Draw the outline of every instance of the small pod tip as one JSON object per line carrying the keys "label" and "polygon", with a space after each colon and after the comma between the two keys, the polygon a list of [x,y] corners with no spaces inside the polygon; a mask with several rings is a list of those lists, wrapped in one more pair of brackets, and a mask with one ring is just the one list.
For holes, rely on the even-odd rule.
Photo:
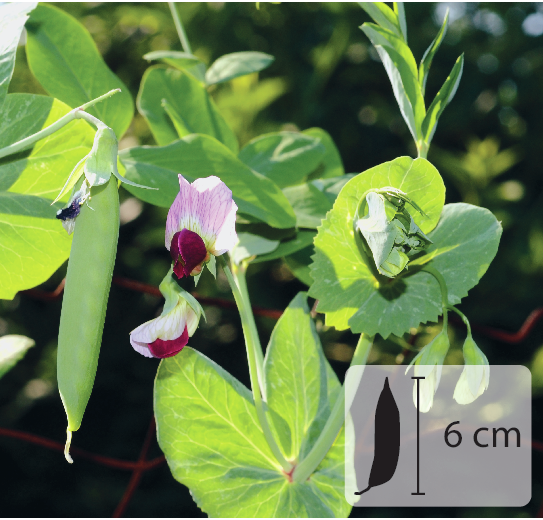
{"label": "small pod tip", "polygon": [[367,488],[361,491],[353,493],[356,495],[361,495],[365,493],[370,490],[372,486],[368,486]]}
{"label": "small pod tip", "polygon": [[73,464],[73,460],[69,452],[70,447],[72,438],[72,433],[73,432],[68,429],[67,430],[67,438],[64,450],[64,455],[68,463]]}

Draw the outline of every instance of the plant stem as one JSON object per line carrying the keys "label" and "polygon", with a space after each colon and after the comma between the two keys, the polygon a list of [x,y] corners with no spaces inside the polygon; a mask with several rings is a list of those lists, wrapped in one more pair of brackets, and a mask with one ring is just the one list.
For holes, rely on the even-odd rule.
{"label": "plant stem", "polygon": [[[293,481],[298,482],[303,482],[307,480],[320,464],[328,452],[335,441],[342,427],[345,420],[345,411],[349,409],[352,403],[354,396],[354,392],[348,396],[346,401],[345,390],[345,386],[343,386],[335,403],[331,413],[319,437],[311,450],[306,457],[295,469],[292,476]],[[365,334],[361,334],[352,359],[350,366],[365,365],[373,342],[373,337],[369,337]],[[359,375],[362,376],[362,370]]]}
{"label": "plant stem", "polygon": [[269,447],[276,459],[283,469],[285,473],[290,473],[293,466],[285,458],[281,452],[274,438],[267,420],[260,391],[257,372],[256,353],[255,355],[257,345],[253,333],[251,326],[251,318],[252,314],[249,303],[244,298],[225,260],[223,254],[217,258],[221,265],[231,287],[241,318],[245,341],[249,366],[250,379],[255,406],[259,422]]}
{"label": "plant stem", "polygon": [[93,125],[98,129],[103,128],[108,126],[104,124],[104,123],[95,117],[88,113],[84,111],[80,110],[75,114],[75,118],[78,119],[82,119]]}
{"label": "plant stem", "polygon": [[187,37],[180,17],[174,2],[168,2],[176,28],[183,49],[187,54],[192,54],[191,48]]}
{"label": "plant stem", "polygon": [[447,308],[449,307],[448,296],[448,289],[445,280],[439,271],[432,267],[428,266],[421,270],[427,272],[436,278],[440,286],[442,298],[443,318],[443,328],[446,329],[448,322]]}
{"label": "plant stem", "polygon": [[246,273],[248,265],[246,262],[242,262],[239,266],[232,262],[232,273],[242,297],[246,304],[248,309],[247,316],[253,339],[255,347],[255,354],[256,360],[258,381],[262,396],[266,401],[266,394],[264,380],[264,361],[263,350],[261,346],[251,305],[246,280]]}
{"label": "plant stem", "polygon": [[468,337],[471,336],[471,327],[468,318],[460,311],[455,307],[451,305],[446,306],[454,312],[459,315],[466,326],[467,327]]}
{"label": "plant stem", "polygon": [[58,120],[54,123],[38,132],[4,148],[0,149],[0,158],[22,151],[33,145],[38,141],[49,136],[78,117],[78,113],[111,96],[116,93],[122,91],[119,89],[115,89],[72,110]]}

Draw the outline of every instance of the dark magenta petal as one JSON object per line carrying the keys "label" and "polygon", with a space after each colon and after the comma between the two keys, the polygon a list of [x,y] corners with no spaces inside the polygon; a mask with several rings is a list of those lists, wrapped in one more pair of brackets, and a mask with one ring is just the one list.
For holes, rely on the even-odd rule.
{"label": "dark magenta petal", "polygon": [[185,229],[175,233],[171,241],[170,253],[174,262],[174,272],[178,278],[188,277],[193,270],[204,261],[207,255],[207,251],[204,243],[201,237],[196,233],[185,228]]}
{"label": "dark magenta petal", "polygon": [[148,345],[150,351],[153,356],[157,358],[164,358],[171,357],[179,353],[188,342],[189,336],[187,325],[182,334],[179,338],[172,340],[167,340],[157,339]]}

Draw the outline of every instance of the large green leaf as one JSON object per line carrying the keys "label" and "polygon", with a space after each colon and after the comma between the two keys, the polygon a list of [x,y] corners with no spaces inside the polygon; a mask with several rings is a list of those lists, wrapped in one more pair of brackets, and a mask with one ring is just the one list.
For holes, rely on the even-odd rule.
{"label": "large green leaf", "polygon": [[310,273],[310,266],[312,262],[312,257],[315,250],[313,244],[308,246],[285,257],[284,258],[285,263],[294,275],[303,283],[309,287],[314,283]]}
{"label": "large green leaf", "polygon": [[238,52],[224,55],[219,58],[210,66],[205,75],[206,83],[210,85],[226,82],[237,77],[260,71],[271,65],[275,59],[273,56],[260,52],[250,51]]}
{"label": "large green leaf", "polygon": [[[180,354],[161,363],[155,384],[155,412],[159,442],[175,479],[188,486],[198,506],[211,517],[346,517],[351,509],[344,497],[344,430],[310,479],[303,483],[290,482],[274,459],[261,432],[251,394],[242,384],[202,354],[186,347]],[[274,394],[273,400],[281,410],[281,415],[270,406],[267,416],[276,424],[287,419],[282,414],[288,415],[296,438],[293,445],[307,449],[319,433],[329,411],[328,401],[336,398],[340,389],[337,378],[325,360],[308,315],[308,309],[302,296],[297,296],[287,311],[288,315],[276,328],[274,344],[266,362],[266,385]],[[288,409],[271,385],[288,385],[297,375],[285,369],[297,361],[296,370],[300,370],[302,362],[306,382],[315,384],[305,389],[312,397],[297,392]],[[306,405],[307,413],[296,420],[295,416]],[[309,427],[302,442],[300,428]],[[283,357],[289,351],[289,360]],[[282,358],[287,366],[281,365]]]}
{"label": "large green leaf", "polygon": [[322,162],[319,166],[316,171],[309,176],[309,179],[326,178],[338,177],[345,173],[342,160],[338,150],[330,134],[321,128],[314,127],[302,131],[302,133],[309,136],[320,140],[325,149],[325,153],[322,158]]}
{"label": "large green leaf", "polygon": [[136,183],[159,189],[147,190],[125,185],[126,189],[144,201],[163,207],[170,207],[179,191],[177,174],[181,174],[191,182],[200,177],[217,176],[231,189],[240,212],[250,215],[274,227],[287,228],[295,226],[295,215],[286,198],[273,182],[244,165],[229,149],[212,137],[205,135],[193,134],[164,147],[137,147],[121,151],[119,155],[126,170],[125,176]]}
{"label": "large green leaf", "polygon": [[12,368],[16,363],[22,359],[30,347],[35,346],[35,342],[31,339],[25,336],[19,335],[6,335],[1,337],[0,338],[0,378]]}
{"label": "large green leaf", "polygon": [[438,222],[444,202],[445,190],[441,177],[436,169],[425,159],[412,159],[408,157],[402,157],[370,169],[356,176],[345,185],[338,196],[333,208],[319,229],[315,242],[315,251],[314,262],[311,267],[311,276],[315,281],[310,290],[310,295],[319,300],[319,310],[326,313],[327,324],[332,325],[339,329],[347,329],[349,319],[358,309],[368,296],[375,292],[380,283],[390,286],[376,272],[373,260],[362,254],[358,249],[353,230],[353,220],[361,199],[369,189],[391,186],[402,190],[412,200],[422,208],[426,215],[413,214],[418,226],[426,233],[432,230]]}
{"label": "large green leaf", "polygon": [[[311,276],[315,281],[310,290],[310,294],[319,300],[318,310],[326,314],[326,323],[340,329],[351,328],[354,333],[362,332],[372,335],[378,333],[385,337],[391,334],[401,335],[422,322],[436,321],[441,311],[441,297],[438,284],[431,275],[413,266],[400,276],[390,280],[377,274],[371,260],[358,249],[352,231],[352,219],[358,203],[359,190],[364,183],[364,177],[375,168],[360,175],[347,184],[321,227],[315,241],[316,254],[311,269]],[[444,207],[438,224],[432,232],[433,218],[422,226],[433,243],[427,251],[430,256],[436,249],[441,251],[428,264],[441,272],[448,286],[450,303],[455,304],[475,285],[485,272],[496,253],[502,228],[489,210],[464,204],[452,204]],[[434,191],[434,199],[425,199],[407,191],[408,195],[421,205],[424,211],[433,206],[432,214],[438,209],[442,191],[430,186],[425,189],[430,193]],[[431,180],[432,174],[428,169],[425,179],[421,169],[421,187]]]}
{"label": "large green leaf", "polygon": [[[180,70],[170,69],[159,66],[153,66],[146,70],[142,80],[137,102],[138,109],[148,122],[157,143],[162,146],[167,145],[180,138],[193,133],[207,134],[214,137],[225,145],[235,153],[239,150],[236,137],[219,112],[214,102],[209,95],[204,85],[191,75]],[[163,105],[164,99],[175,121],[174,123],[168,115]]]}
{"label": "large green leaf", "polygon": [[26,49],[30,70],[48,93],[74,108],[102,95],[113,89],[119,88],[123,91],[89,108],[88,112],[95,116],[112,128],[120,139],[132,121],[134,110],[133,100],[128,89],[123,83],[105,64],[92,38],[83,25],[62,10],[47,4],[40,4],[31,14],[26,26],[28,33]]}
{"label": "large green leaf", "polygon": [[419,140],[422,136],[421,127],[425,114],[425,106],[420,85],[418,79],[417,65],[410,49],[401,37],[383,28],[371,23],[364,23],[361,28],[371,41],[379,54],[392,85],[393,91],[403,117],[415,141]]}
{"label": "large green leaf", "polygon": [[[38,142],[30,152],[20,153],[0,160],[0,298],[11,299],[18,291],[33,287],[47,280],[69,256],[71,239],[55,216],[61,204],[51,207],[51,203],[60,191],[76,163],[89,152],[92,147],[94,132],[85,121],[74,121],[49,137]],[[38,131],[56,121],[70,110],[66,105],[50,97],[25,94],[8,94],[0,118],[0,147],[6,146]]]}
{"label": "large green leaf", "polygon": [[456,92],[462,75],[464,59],[463,53],[456,62],[450,74],[437,94],[429,108],[422,124],[422,132],[426,143],[430,143],[437,127],[438,120],[446,106],[450,103]]}
{"label": "large green leaf", "polygon": [[16,50],[19,42],[22,30],[28,18],[28,13],[37,6],[37,2],[27,3],[7,3],[0,6],[0,112],[7,94],[15,63]]}
{"label": "large green leaf", "polygon": [[283,188],[301,183],[323,161],[326,151],[319,139],[296,132],[278,132],[263,135],[251,140],[239,153],[239,157],[247,166],[273,180],[279,187]]}

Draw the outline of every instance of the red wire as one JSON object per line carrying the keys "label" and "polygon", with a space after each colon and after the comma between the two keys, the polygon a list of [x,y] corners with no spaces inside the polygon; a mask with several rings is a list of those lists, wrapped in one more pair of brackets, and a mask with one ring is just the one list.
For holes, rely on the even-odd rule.
{"label": "red wire", "polygon": [[[103,456],[85,451],[72,445],[70,452],[73,456],[91,460],[102,465],[117,469],[134,471],[142,467],[141,462],[132,462]],[[50,449],[62,452],[64,451],[64,445],[55,441],[36,435],[25,432],[0,427],[0,436],[18,439]],[[147,470],[157,467],[165,462],[165,457],[161,456],[144,463],[143,467]]]}
{"label": "red wire", "polygon": [[119,518],[123,516],[129,503],[138,487],[140,481],[143,474],[147,469],[145,460],[153,438],[154,440],[156,429],[154,416],[150,423],[139,457],[137,464],[137,468],[133,471],[128,485],[122,498],[114,512],[113,518]]}

